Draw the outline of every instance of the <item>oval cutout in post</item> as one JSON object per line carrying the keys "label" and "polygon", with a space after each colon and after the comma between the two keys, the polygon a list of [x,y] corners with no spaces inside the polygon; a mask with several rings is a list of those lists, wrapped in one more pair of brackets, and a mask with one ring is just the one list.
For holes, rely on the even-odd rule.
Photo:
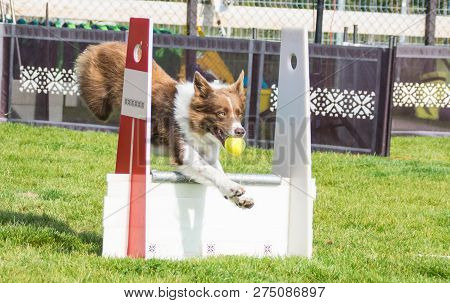
{"label": "oval cutout in post", "polygon": [[134,48],[133,54],[133,58],[136,63],[139,63],[142,57],[142,42],[141,42],[137,44],[136,44]]}
{"label": "oval cutout in post", "polygon": [[297,57],[293,52],[290,57],[290,64],[292,69],[295,70],[297,66]]}

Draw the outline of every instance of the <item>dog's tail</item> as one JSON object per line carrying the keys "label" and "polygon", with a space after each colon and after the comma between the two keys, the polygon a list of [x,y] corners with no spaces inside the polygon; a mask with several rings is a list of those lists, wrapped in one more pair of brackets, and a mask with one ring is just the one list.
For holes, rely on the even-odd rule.
{"label": "dog's tail", "polygon": [[118,42],[109,42],[90,46],[77,58],[75,66],[79,85],[80,94],[89,108],[99,119],[104,120],[108,119],[114,107],[119,107],[121,103],[123,84],[123,80],[126,56],[126,44]]}

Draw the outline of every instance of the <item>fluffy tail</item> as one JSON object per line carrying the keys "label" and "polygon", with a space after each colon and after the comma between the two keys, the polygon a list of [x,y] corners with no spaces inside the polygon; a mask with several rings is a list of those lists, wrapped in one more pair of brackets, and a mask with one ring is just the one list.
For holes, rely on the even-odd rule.
{"label": "fluffy tail", "polygon": [[108,119],[114,107],[119,107],[121,103],[123,84],[123,79],[126,56],[126,44],[118,42],[109,42],[101,44],[89,46],[76,60],[75,69],[76,69],[81,97],[83,98],[89,108],[99,119],[104,120]]}

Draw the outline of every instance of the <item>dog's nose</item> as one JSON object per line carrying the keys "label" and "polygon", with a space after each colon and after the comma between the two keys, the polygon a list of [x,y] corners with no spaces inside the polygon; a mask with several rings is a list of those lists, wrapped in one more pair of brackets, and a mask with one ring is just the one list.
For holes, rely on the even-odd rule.
{"label": "dog's nose", "polygon": [[234,132],[236,136],[240,136],[241,137],[245,135],[245,129],[241,127],[237,128],[234,131]]}

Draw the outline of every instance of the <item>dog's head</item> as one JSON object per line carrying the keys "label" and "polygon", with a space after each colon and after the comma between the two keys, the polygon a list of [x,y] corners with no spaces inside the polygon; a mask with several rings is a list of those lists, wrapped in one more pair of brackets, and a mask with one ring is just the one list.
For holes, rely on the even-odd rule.
{"label": "dog's head", "polygon": [[200,73],[196,72],[194,78],[194,87],[195,93],[190,106],[190,126],[193,131],[202,135],[210,135],[217,140],[223,145],[227,136],[240,137],[244,137],[245,131],[241,123],[244,114],[246,97],[243,83],[244,72],[242,71],[238,79],[235,83],[225,86],[218,86],[214,84],[210,84]]}

